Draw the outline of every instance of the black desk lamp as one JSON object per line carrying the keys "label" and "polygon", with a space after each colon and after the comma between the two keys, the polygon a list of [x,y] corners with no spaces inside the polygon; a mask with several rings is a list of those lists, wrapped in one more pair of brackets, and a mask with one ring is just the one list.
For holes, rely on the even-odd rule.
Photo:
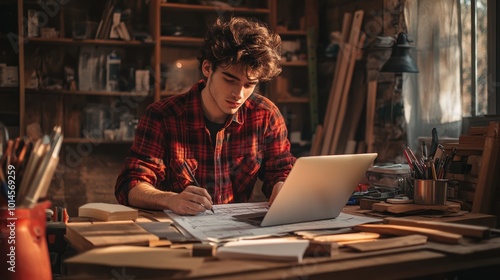
{"label": "black desk lamp", "polygon": [[411,47],[406,33],[399,33],[396,42],[392,48],[392,52],[390,57],[383,66],[380,71],[384,72],[405,73],[403,72],[412,73],[418,73],[419,71],[415,62],[411,57],[409,53]]}
{"label": "black desk lamp", "polygon": [[393,134],[401,137],[406,137],[406,130],[404,125],[398,126],[402,117],[404,119],[404,112],[402,99],[403,79],[402,73],[418,73],[419,71],[417,65],[410,55],[410,51],[411,47],[406,33],[398,33],[397,39],[392,47],[392,52],[390,58],[385,63],[380,70],[380,72],[390,72],[395,73],[394,95],[393,93],[390,109],[391,122],[394,126],[393,131],[398,133]]}

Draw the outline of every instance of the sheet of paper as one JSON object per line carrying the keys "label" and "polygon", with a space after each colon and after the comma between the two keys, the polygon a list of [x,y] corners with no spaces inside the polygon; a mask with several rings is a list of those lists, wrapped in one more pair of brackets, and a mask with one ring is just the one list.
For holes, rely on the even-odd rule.
{"label": "sheet of paper", "polygon": [[238,258],[245,259],[251,259],[281,261],[293,261],[298,262],[302,261],[303,256],[309,244],[309,240],[278,238],[268,238],[270,239],[247,240],[233,241],[227,243],[217,248],[216,257],[220,259],[234,259]]}
{"label": "sheet of paper", "polygon": [[214,205],[215,214],[209,211],[193,216],[182,216],[175,214],[168,210],[164,212],[174,221],[175,225],[181,228],[192,236],[202,241],[208,241],[232,238],[255,236],[262,236],[278,234],[303,230],[326,229],[342,228],[351,227],[360,224],[376,222],[380,222],[383,220],[376,218],[364,217],[341,213],[337,218],[324,220],[284,225],[267,227],[262,227],[255,225],[233,218],[234,215],[248,214],[262,212],[266,211],[267,202],[259,202],[255,203],[242,203]]}

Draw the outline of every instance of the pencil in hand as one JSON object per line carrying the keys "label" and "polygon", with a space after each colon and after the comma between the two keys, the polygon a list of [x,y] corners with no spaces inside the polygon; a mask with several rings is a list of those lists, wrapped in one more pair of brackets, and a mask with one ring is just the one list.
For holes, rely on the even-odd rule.
{"label": "pencil in hand", "polygon": [[[188,172],[189,175],[191,180],[197,187],[201,187],[201,186],[198,182],[194,176],[194,173],[193,175],[192,171],[186,161],[183,162],[184,166]],[[211,210],[212,213],[214,213],[214,211],[212,207],[211,209],[207,209],[207,210]]]}

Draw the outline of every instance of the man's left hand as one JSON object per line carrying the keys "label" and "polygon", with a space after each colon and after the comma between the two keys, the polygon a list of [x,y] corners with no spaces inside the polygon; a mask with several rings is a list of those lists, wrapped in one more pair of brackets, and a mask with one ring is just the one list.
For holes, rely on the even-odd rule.
{"label": "man's left hand", "polygon": [[278,182],[274,185],[273,189],[269,202],[269,207],[272,204],[275,199],[277,195],[281,189],[284,182],[280,182],[282,181]]}

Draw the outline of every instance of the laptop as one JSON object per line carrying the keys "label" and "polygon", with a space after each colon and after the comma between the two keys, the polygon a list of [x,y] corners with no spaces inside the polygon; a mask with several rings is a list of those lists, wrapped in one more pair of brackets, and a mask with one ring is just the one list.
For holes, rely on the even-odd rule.
{"label": "laptop", "polygon": [[238,219],[262,226],[272,226],[335,218],[339,215],[357,186],[361,181],[369,168],[377,157],[377,153],[365,153],[361,154],[326,155],[320,156],[304,156],[297,159],[290,173],[273,203],[266,212],[233,216]]}

